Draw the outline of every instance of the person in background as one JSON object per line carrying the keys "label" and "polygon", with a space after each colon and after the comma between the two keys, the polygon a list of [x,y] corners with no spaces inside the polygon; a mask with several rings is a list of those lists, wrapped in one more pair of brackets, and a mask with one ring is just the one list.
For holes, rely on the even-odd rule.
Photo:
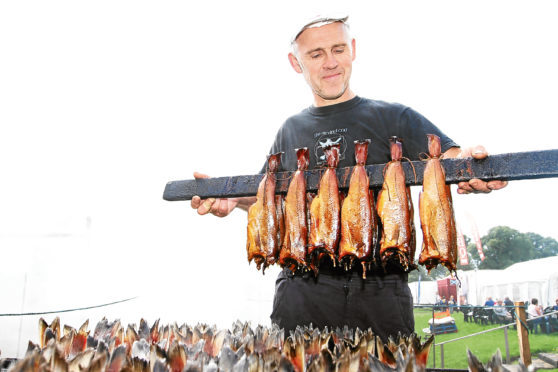
{"label": "person in background", "polygon": [[492,298],[493,297],[488,297],[484,304],[484,306],[489,306],[491,307],[495,305],[495,303]]}
{"label": "person in background", "polygon": [[[557,331],[558,331],[558,313],[556,313],[551,315],[550,315],[548,320],[552,332]],[[550,309],[553,311],[558,311],[558,297],[555,301],[555,305]]]}
{"label": "person in background", "polygon": [[515,313],[514,304],[507,295],[504,300],[504,306],[505,306],[507,311],[511,314],[512,318],[512,321],[515,321]]}
{"label": "person in background", "polygon": [[493,309],[494,314],[493,319],[494,322],[501,324],[508,323],[512,321],[512,317],[509,311],[504,307],[504,302],[500,299],[498,299]]}
{"label": "person in background", "polygon": [[537,335],[539,325],[542,333],[543,329],[543,324],[545,327],[546,333],[550,333],[549,325],[544,317],[540,317],[543,315],[543,311],[542,307],[538,303],[538,298],[532,298],[527,310],[528,319],[533,319],[529,322],[532,324],[532,331]]}
{"label": "person in background", "polygon": [[447,311],[448,301],[445,296],[442,296],[441,300],[440,301],[440,310],[442,311]]}
{"label": "person in background", "polygon": [[450,299],[448,301],[448,308],[449,306],[450,313],[454,313],[453,312],[455,308],[456,303],[453,295],[450,295]]}
{"label": "person in background", "polygon": [[504,304],[507,308],[509,311],[514,305],[514,304],[510,299],[508,296],[506,296],[503,303],[504,303]]}

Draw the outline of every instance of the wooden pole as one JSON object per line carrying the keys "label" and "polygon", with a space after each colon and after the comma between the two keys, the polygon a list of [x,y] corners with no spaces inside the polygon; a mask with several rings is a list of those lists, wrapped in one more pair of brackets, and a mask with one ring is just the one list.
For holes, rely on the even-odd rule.
{"label": "wooden pole", "polygon": [[506,364],[510,364],[510,353],[509,348],[508,331],[508,327],[504,328],[505,341],[506,355]]}
{"label": "wooden pole", "polygon": [[526,315],[525,313],[524,302],[514,302],[516,314],[516,321],[518,337],[519,341],[520,357],[524,365],[527,367],[532,363],[531,359],[531,355],[529,341],[529,329],[527,328]]}

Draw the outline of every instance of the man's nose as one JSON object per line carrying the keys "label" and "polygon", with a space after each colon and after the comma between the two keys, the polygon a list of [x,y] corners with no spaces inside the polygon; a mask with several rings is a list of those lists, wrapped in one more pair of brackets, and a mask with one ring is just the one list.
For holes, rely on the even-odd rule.
{"label": "man's nose", "polygon": [[334,54],[332,53],[327,53],[325,62],[324,67],[328,69],[333,69],[337,67],[338,66],[338,62]]}

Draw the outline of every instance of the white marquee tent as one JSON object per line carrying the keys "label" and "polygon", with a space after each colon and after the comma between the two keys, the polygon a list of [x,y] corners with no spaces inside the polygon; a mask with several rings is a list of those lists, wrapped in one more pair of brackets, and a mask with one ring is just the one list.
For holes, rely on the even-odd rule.
{"label": "white marquee tent", "polygon": [[[458,295],[466,296],[468,304],[483,305],[487,297],[498,298],[502,299],[507,296],[513,301],[529,301],[533,298],[537,298],[543,307],[553,305],[558,297],[558,256],[550,257],[517,263],[503,270],[482,270],[458,271],[457,275],[462,284],[458,291]],[[432,303],[436,302],[437,286],[437,281],[409,282],[415,303]]]}

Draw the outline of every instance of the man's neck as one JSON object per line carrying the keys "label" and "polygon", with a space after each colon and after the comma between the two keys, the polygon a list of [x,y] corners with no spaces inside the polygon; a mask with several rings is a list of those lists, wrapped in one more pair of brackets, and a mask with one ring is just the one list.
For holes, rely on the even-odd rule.
{"label": "man's neck", "polygon": [[347,89],[341,96],[335,99],[329,100],[324,99],[314,93],[314,106],[316,107],[320,107],[332,105],[348,101],[356,96],[356,94],[349,89]]}

